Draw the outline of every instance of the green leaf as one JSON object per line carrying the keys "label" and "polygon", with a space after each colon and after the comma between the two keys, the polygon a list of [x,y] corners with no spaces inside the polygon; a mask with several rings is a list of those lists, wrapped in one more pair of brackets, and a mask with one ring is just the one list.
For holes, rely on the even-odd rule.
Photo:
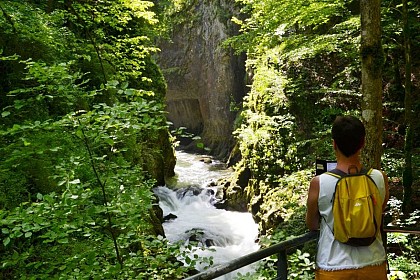
{"label": "green leaf", "polygon": [[24,146],[28,146],[31,145],[31,142],[27,141],[25,138],[21,138],[21,139],[23,142]]}
{"label": "green leaf", "polygon": [[113,139],[109,138],[106,138],[104,139],[107,144],[111,146],[115,145],[115,141],[114,143]]}
{"label": "green leaf", "polygon": [[63,265],[58,268],[61,270],[65,270],[67,267],[67,265]]}
{"label": "green leaf", "polygon": [[69,242],[68,238],[61,238],[63,239],[59,239],[58,242],[59,243],[64,244],[68,244]]}
{"label": "green leaf", "polygon": [[3,110],[2,115],[3,118],[11,114],[10,113],[9,111],[4,111]]}
{"label": "green leaf", "polygon": [[65,180],[60,181],[58,182],[58,186],[61,186],[65,184],[66,183],[68,182]]}
{"label": "green leaf", "polygon": [[116,87],[119,83],[119,81],[115,80],[110,80],[112,81],[108,81],[107,85],[112,87]]}
{"label": "green leaf", "polygon": [[3,245],[6,247],[10,242],[10,238],[8,237],[6,237],[3,241]]}
{"label": "green leaf", "polygon": [[82,139],[83,139],[84,136],[82,130],[80,129],[78,129],[75,133],[77,137],[78,137]]}
{"label": "green leaf", "polygon": [[24,238],[28,238],[32,236],[32,232],[26,232],[24,236],[26,237]]}
{"label": "green leaf", "polygon": [[20,125],[16,124],[14,124],[12,128],[12,130],[15,130],[13,131],[18,130],[22,127]]}

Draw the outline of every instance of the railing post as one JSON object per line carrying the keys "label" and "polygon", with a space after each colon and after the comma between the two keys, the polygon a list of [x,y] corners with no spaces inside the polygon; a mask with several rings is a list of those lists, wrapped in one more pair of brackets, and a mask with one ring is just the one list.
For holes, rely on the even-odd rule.
{"label": "railing post", "polygon": [[281,250],[277,255],[278,258],[277,263],[277,279],[280,280],[287,280],[288,269],[287,260],[287,255],[286,250]]}

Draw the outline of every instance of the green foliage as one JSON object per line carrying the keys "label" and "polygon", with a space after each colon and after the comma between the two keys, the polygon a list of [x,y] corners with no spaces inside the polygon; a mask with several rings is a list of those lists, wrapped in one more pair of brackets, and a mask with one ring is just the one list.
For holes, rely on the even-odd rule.
{"label": "green foliage", "polygon": [[[261,233],[267,235],[267,239],[261,238],[261,245],[266,246],[306,231],[304,221],[307,186],[314,171],[315,158],[334,159],[330,131],[331,124],[337,115],[354,110],[358,107],[357,92],[359,87],[357,66],[359,34],[359,19],[348,12],[344,7],[344,1],[280,3],[273,1],[239,1],[245,4],[244,11],[250,14],[249,18],[239,22],[243,33],[226,41],[239,52],[245,51],[248,56],[247,66],[253,75],[251,89],[244,101],[240,127],[235,132],[239,143],[242,159],[237,168],[249,168],[251,172],[251,179],[246,189],[254,215],[260,226]],[[313,279],[315,244],[309,244],[301,251],[297,251],[289,256],[290,272],[296,278]],[[275,258],[263,263],[253,279],[267,279],[276,278]],[[315,6],[320,10],[314,11]]]}
{"label": "green foliage", "polygon": [[395,149],[387,149],[384,153],[382,157],[383,167],[384,171],[386,172],[388,177],[393,178],[398,178],[402,172],[404,161],[402,152]]}
{"label": "green foliage", "polygon": [[[148,150],[130,151],[124,144],[127,138],[141,139],[138,135],[140,131],[149,135],[152,139],[159,134],[155,132],[165,127],[160,105],[139,98],[135,93],[142,94],[141,91],[127,89],[123,92],[127,99],[137,100],[110,106],[102,103],[94,105],[92,111],[71,113],[55,122],[49,120],[29,122],[25,125],[15,125],[1,135],[10,141],[17,139],[14,144],[6,147],[1,151],[8,155],[9,151],[14,155],[1,165],[7,170],[4,183],[10,182],[9,176],[17,175],[10,170],[15,166],[19,166],[21,172],[28,172],[28,168],[35,168],[31,174],[37,178],[39,186],[46,187],[46,179],[54,184],[42,193],[47,193],[54,189],[61,190],[60,194],[36,194],[36,203],[24,203],[14,210],[4,211],[2,229],[4,244],[3,275],[27,275],[32,273],[32,268],[36,266],[34,277],[54,276],[61,278],[71,274],[75,277],[103,277],[111,279],[119,275],[133,278],[139,275],[154,275],[157,269],[171,263],[163,258],[172,258],[171,253],[165,250],[173,250],[162,241],[158,254],[152,251],[152,256],[144,256],[143,243],[152,246],[142,237],[154,232],[150,217],[151,207],[154,202],[151,190],[154,182],[146,180],[139,161],[144,159],[139,155]],[[111,235],[116,236],[123,260],[128,262],[128,266],[124,266],[125,270],[118,268],[117,259],[114,255]],[[181,275],[177,263],[167,269],[168,275]],[[4,198],[8,198],[7,188],[4,184],[2,188]],[[61,259],[57,257],[58,252],[66,252]],[[140,246],[136,251],[132,252],[133,247]],[[36,255],[38,251],[49,253]],[[137,264],[149,264],[142,268]],[[44,170],[48,174],[42,174],[39,170]],[[74,248],[73,243],[81,243]],[[146,135],[141,136],[145,142]],[[102,184],[104,191],[99,190]],[[46,251],[46,247],[53,247]]]}
{"label": "green foliage", "polygon": [[[176,260],[177,255],[191,266],[201,261],[194,257],[183,255],[178,246],[157,237],[152,207],[155,202],[150,190],[162,175],[156,173],[169,169],[167,154],[172,152],[162,105],[166,86],[162,75],[153,58],[158,50],[154,42],[178,24],[195,24],[195,0],[160,1],[156,7],[151,1],[106,0],[96,3],[88,1],[4,1],[0,3],[0,153],[0,174],[1,260],[2,278],[33,278],[156,279],[157,275],[171,279],[183,278],[188,268]],[[312,1],[236,0],[241,5],[243,14],[232,20],[241,27],[241,34],[228,40],[225,44],[248,56],[247,67],[253,79],[250,93],[244,101],[241,122],[236,132],[242,158],[236,170],[250,169],[251,177],[246,190],[265,230],[272,235],[265,245],[304,231],[304,193],[312,175],[314,158],[332,158],[329,127],[336,115],[346,112],[358,113],[360,103],[359,38],[360,26],[356,1]],[[399,1],[388,0],[382,3],[384,48],[387,59],[384,70],[387,138],[383,167],[390,176],[398,182],[403,166],[397,131],[401,127],[403,108],[401,69],[403,64],[402,31]],[[408,270],[406,277],[418,277],[418,239],[397,237],[396,241],[409,250],[397,256],[392,266],[400,270]],[[314,248],[304,248],[290,256],[291,272],[295,278],[306,278],[313,265],[306,252],[314,253]],[[414,66],[418,64],[419,36],[418,20],[419,4],[415,1],[408,1]],[[258,277],[274,278],[274,260],[267,260],[264,271]],[[414,112],[418,110],[418,104],[413,104]]]}
{"label": "green foliage", "polygon": [[[87,112],[92,117],[98,116],[97,127],[106,130],[100,123],[108,126],[109,137],[102,135],[103,139],[112,148],[123,149],[125,158],[135,164],[147,166],[154,162],[141,154],[150,155],[162,161],[162,152],[154,151],[162,141],[162,132],[167,129],[162,108],[164,89],[163,77],[150,57],[156,50],[152,42],[156,21],[149,9],[152,3],[144,1],[121,1],[121,6],[109,1],[95,8],[95,18],[90,17],[89,4],[75,3],[68,11],[59,9],[59,5],[50,13],[46,13],[37,6],[14,2],[2,9],[5,28],[16,21],[15,31],[6,28],[1,46],[3,53],[0,66],[10,69],[1,84],[8,94],[2,95],[2,139],[6,145],[0,146],[0,151],[7,160],[2,166],[4,182],[11,181],[11,176],[14,172],[23,174],[21,182],[27,187],[15,186],[20,198],[12,198],[18,201],[25,200],[26,194],[45,193],[56,190],[56,185],[50,179],[54,174],[53,166],[57,164],[57,158],[68,156],[80,156],[80,142],[73,143],[71,131],[63,130],[63,117],[74,112]],[[37,34],[29,48],[38,48],[43,56],[35,59],[25,52],[26,48],[15,48],[15,44],[21,44],[26,36]],[[45,35],[55,42],[67,42],[67,44],[43,44]],[[126,124],[111,124],[114,118],[127,118]],[[103,81],[101,77],[118,78],[101,85],[98,81]],[[20,25],[20,20],[28,14],[33,21],[22,19],[28,25]],[[14,49],[19,49],[19,55],[6,55]],[[97,39],[92,34],[93,30],[99,34]],[[0,187],[4,198],[7,191]],[[111,16],[114,12],[118,15],[118,20]],[[50,52],[61,55],[49,57]],[[92,69],[100,70],[89,73],[84,72]],[[97,150],[110,148],[103,145]],[[75,39],[82,33],[87,36]],[[109,156],[113,153],[100,150]],[[47,28],[41,28],[44,21]]]}
{"label": "green foliage", "polygon": [[271,48],[281,43],[284,38],[293,33],[300,34],[310,31],[320,31],[333,22],[336,17],[340,17],[347,13],[345,6],[345,1],[286,1],[280,2],[271,0],[258,2],[245,0],[236,0],[243,5],[242,13],[250,15],[244,20],[234,19],[236,23],[240,25],[242,34],[234,38],[230,41],[236,50],[253,55],[261,55],[267,47]]}
{"label": "green foliage", "polygon": [[[10,105],[3,108],[2,115],[3,129],[0,136],[4,144],[0,146],[0,153],[6,160],[1,163],[2,177],[0,182],[2,197],[1,203],[8,208],[18,205],[18,203],[39,192],[46,193],[56,190],[57,184],[51,178],[54,174],[53,166],[59,163],[59,158],[74,155],[80,149],[75,146],[70,136],[62,131],[56,122],[73,107],[78,105],[79,101],[86,97],[82,89],[82,85],[75,83],[81,76],[77,73],[73,74],[69,73],[69,64],[54,65],[49,67],[42,63],[38,63],[31,61],[21,62],[26,65],[27,75],[24,80],[28,83],[27,87],[13,90],[6,96]],[[21,182],[9,189],[9,183],[14,174],[21,174]],[[12,193],[8,192],[13,189]]]}
{"label": "green foliage", "polygon": [[171,150],[163,105],[163,98],[166,86],[161,73],[151,57],[158,51],[154,44],[157,33],[157,21],[151,9],[153,5],[150,1],[103,1],[97,5],[84,1],[73,1],[66,3],[52,1],[38,6],[32,1],[3,1],[0,5],[0,68],[5,75],[0,76],[0,111],[0,155],[3,160],[0,164],[1,243],[0,248],[1,257],[0,278],[51,279],[151,279],[158,275],[172,279],[182,278],[189,269],[175,258],[183,254],[177,245],[171,245],[162,237],[156,237],[163,231],[153,208],[156,203],[152,189],[163,174],[157,174],[171,168],[166,161]]}
{"label": "green foliage", "polygon": [[244,108],[241,115],[242,119],[242,125],[235,132],[240,144],[240,149],[243,159],[246,164],[252,171],[255,178],[260,179],[265,178],[266,181],[271,181],[270,176],[277,176],[297,170],[300,165],[299,159],[297,161],[298,149],[297,137],[291,132],[295,129],[294,117],[286,113],[288,109],[288,101],[284,91],[287,80],[278,75],[273,71],[262,66],[261,69],[257,69],[255,76],[256,81],[253,85],[249,96],[245,99]]}
{"label": "green foliage", "polygon": [[81,58],[83,72],[90,72],[92,76],[90,78],[97,83],[106,83],[111,80],[127,81],[131,87],[153,91],[159,99],[164,97],[165,85],[162,76],[151,58],[158,50],[154,44],[158,31],[156,15],[151,11],[152,2],[139,0],[133,1],[122,0],[120,1],[104,1],[99,5],[90,5],[89,3],[77,2],[70,7],[70,13],[66,15],[66,20],[71,21],[74,32],[84,38],[83,42],[88,48],[80,48],[80,44],[74,47],[74,52]]}
{"label": "green foliage", "polygon": [[[34,278],[43,278],[66,279],[70,278],[85,279],[113,279],[117,278],[132,279],[150,279],[156,275],[160,275],[174,279],[179,279],[188,268],[179,265],[172,257],[180,254],[178,247],[167,244],[165,240],[143,234],[142,221],[147,213],[145,198],[151,199],[152,195],[146,186],[140,187],[134,185],[120,188],[119,193],[111,200],[108,208],[97,204],[98,192],[77,180],[66,182],[66,191],[60,195],[52,193],[48,195],[38,195],[38,201],[30,204],[25,204],[11,211],[1,211],[1,236],[3,241],[1,270],[3,278],[11,278],[25,275]],[[118,242],[124,262],[123,268],[118,264],[109,234],[111,230],[118,231]],[[114,218],[114,228],[108,228],[104,215],[106,211],[112,211]],[[139,180],[134,172],[129,179]]]}
{"label": "green foliage", "polygon": [[[139,275],[152,275],[165,264],[173,263],[163,258],[172,258],[170,250],[174,250],[162,240],[158,253],[152,252],[152,256],[143,257],[144,251],[151,250],[148,237],[145,242],[142,237],[154,232],[150,214],[154,202],[151,190],[155,182],[147,180],[146,175],[139,167],[147,165],[142,154],[153,149],[139,140],[144,141],[158,137],[158,131],[166,128],[160,104],[142,99],[143,91],[131,89],[117,90],[115,84],[107,86],[104,90],[112,89],[123,95],[127,102],[123,103],[116,103],[112,106],[101,103],[92,106],[92,110],[72,112],[56,121],[51,120],[39,121],[26,120],[24,124],[15,124],[2,132],[2,136],[9,145],[1,148],[1,153],[13,155],[2,163],[2,192],[5,205],[12,210],[3,212],[2,237],[4,248],[2,275],[30,275],[36,267],[34,276],[43,278],[48,275],[61,278],[71,275],[75,277],[104,277],[111,279],[119,275],[133,278]],[[7,185],[16,174],[15,169],[26,175],[28,187],[22,189],[21,197],[10,199]],[[121,259],[129,263],[123,269],[119,267],[110,236],[117,236],[118,248],[122,252]],[[166,269],[168,275],[182,275],[178,267],[183,265],[176,263]],[[25,200],[24,191],[33,196],[28,199],[36,203],[24,202],[20,207],[13,209],[13,205]],[[125,145],[127,139],[133,139],[137,144],[131,147]],[[67,252],[60,258],[56,258],[61,252]],[[37,256],[39,250],[46,253]],[[133,253],[132,246],[139,248]],[[61,192],[47,194],[53,190]],[[40,190],[44,195],[34,193]],[[72,246],[77,242],[81,246]],[[143,268],[137,264],[146,264]],[[25,106],[19,107],[22,111]]]}
{"label": "green foliage", "polygon": [[[390,268],[390,279],[417,279],[420,274],[420,257],[418,253],[420,242],[418,235],[414,235],[399,233],[388,233],[387,237],[387,241],[390,247],[394,251],[388,253],[388,260]],[[416,214],[417,216],[416,218],[418,222],[418,210]]]}
{"label": "green foliage", "polygon": [[[49,15],[45,13],[38,7],[30,4],[29,1],[2,1],[1,5],[0,20],[1,31],[0,42],[0,49],[7,55],[17,54],[25,59],[30,58],[35,60],[42,59],[49,62],[55,61],[64,55],[61,50],[65,49],[69,38],[71,41],[71,34],[67,29],[62,27],[57,24],[62,13],[58,11]],[[8,76],[15,73],[7,73]]]}
{"label": "green foliage", "polygon": [[[313,261],[312,262],[309,253],[304,253],[299,249],[294,252],[287,255],[288,264],[288,278],[293,279],[314,279],[314,273],[313,273],[315,265]],[[245,275],[240,274],[233,279],[237,280],[256,280],[273,279],[277,279],[278,274],[277,269],[277,257],[274,255],[264,260],[264,262],[260,264],[255,273],[249,273]]]}
{"label": "green foliage", "polygon": [[[276,226],[286,227],[288,222],[292,224],[294,214],[303,219],[304,209],[297,207],[289,212],[287,205],[295,203],[295,198],[289,190],[289,185],[282,182],[279,177],[287,177],[299,170],[314,170],[315,158],[331,159],[335,157],[331,145],[330,127],[336,116],[348,113],[359,116],[361,103],[360,86],[360,46],[360,8],[358,1],[278,1],[268,0],[260,1],[236,0],[242,7],[242,15],[232,20],[240,26],[240,34],[228,39],[225,44],[234,48],[237,53],[247,55],[247,69],[251,76],[250,93],[245,97],[239,125],[235,133],[242,159],[236,167],[237,172],[250,171],[249,181],[245,189],[253,213],[259,223],[263,233],[272,234],[272,238],[282,240],[291,233],[276,232]],[[386,1],[382,4],[384,45],[387,60],[384,66],[384,98],[387,103],[384,109],[386,136],[384,145],[383,168],[394,182],[400,181],[404,163],[401,150],[403,141],[404,122],[403,83],[404,67],[401,7],[401,1]],[[418,19],[419,3],[408,0],[413,64],[418,65]],[[268,278],[276,278],[269,272],[273,264],[268,263],[260,273]],[[414,74],[413,87],[418,87],[417,74]],[[301,184],[308,186],[309,182],[301,178]],[[297,228],[304,230],[304,225],[300,224]],[[417,162],[417,156],[413,154],[413,161]],[[414,177],[419,176],[414,169]]]}
{"label": "green foliage", "polygon": [[[307,187],[313,172],[312,170],[302,170],[304,171],[295,172],[288,176],[277,176],[275,181],[269,185],[262,183],[259,186],[259,198],[260,207],[259,212],[255,216],[266,224],[266,230],[264,235],[271,236],[268,240],[269,243],[276,241],[280,241],[287,236],[303,234],[306,227],[304,222]],[[262,239],[261,243],[263,247],[269,245]]]}
{"label": "green foliage", "polygon": [[193,24],[197,17],[197,13],[194,13],[194,6],[199,2],[195,0],[165,0],[163,1],[158,1],[157,6],[159,13],[158,13],[161,18],[161,22],[163,23],[163,31],[160,37],[168,39],[168,34],[169,34],[180,25],[184,24],[191,25]]}
{"label": "green foliage", "polygon": [[300,1],[296,3],[269,1],[237,1],[244,4],[243,11],[249,14],[249,18],[237,22],[241,25],[241,34],[226,41],[239,52],[246,51],[248,58],[247,65],[253,72],[253,81],[250,92],[244,101],[242,117],[243,125],[236,131],[240,145],[241,154],[257,179],[269,180],[271,176],[293,172],[311,165],[317,156],[333,157],[329,148],[329,127],[336,115],[349,111],[358,106],[357,95],[359,84],[355,67],[358,56],[359,28],[359,19],[347,10],[345,1]]}

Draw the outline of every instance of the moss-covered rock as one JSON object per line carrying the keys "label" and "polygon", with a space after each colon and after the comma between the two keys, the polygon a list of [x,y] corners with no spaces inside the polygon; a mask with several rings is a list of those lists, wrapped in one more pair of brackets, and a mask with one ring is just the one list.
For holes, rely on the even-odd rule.
{"label": "moss-covered rock", "polygon": [[304,216],[306,201],[307,191],[312,174],[311,170],[303,170],[280,178],[275,182],[269,183],[252,179],[248,180],[247,187],[242,187],[238,184],[237,175],[232,177],[230,183],[226,183],[224,194],[227,201],[227,209],[243,210],[246,204],[246,210],[252,213],[255,222],[258,223],[260,235],[271,235],[276,229],[292,219],[297,220],[301,228],[304,227]]}

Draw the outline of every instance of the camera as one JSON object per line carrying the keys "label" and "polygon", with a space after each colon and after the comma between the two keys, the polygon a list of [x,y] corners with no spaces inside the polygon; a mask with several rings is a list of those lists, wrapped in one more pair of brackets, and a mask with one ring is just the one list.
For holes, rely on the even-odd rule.
{"label": "camera", "polygon": [[317,175],[319,175],[323,173],[331,170],[335,168],[337,164],[338,163],[334,160],[328,160],[316,159],[315,168],[316,168],[315,173]]}

